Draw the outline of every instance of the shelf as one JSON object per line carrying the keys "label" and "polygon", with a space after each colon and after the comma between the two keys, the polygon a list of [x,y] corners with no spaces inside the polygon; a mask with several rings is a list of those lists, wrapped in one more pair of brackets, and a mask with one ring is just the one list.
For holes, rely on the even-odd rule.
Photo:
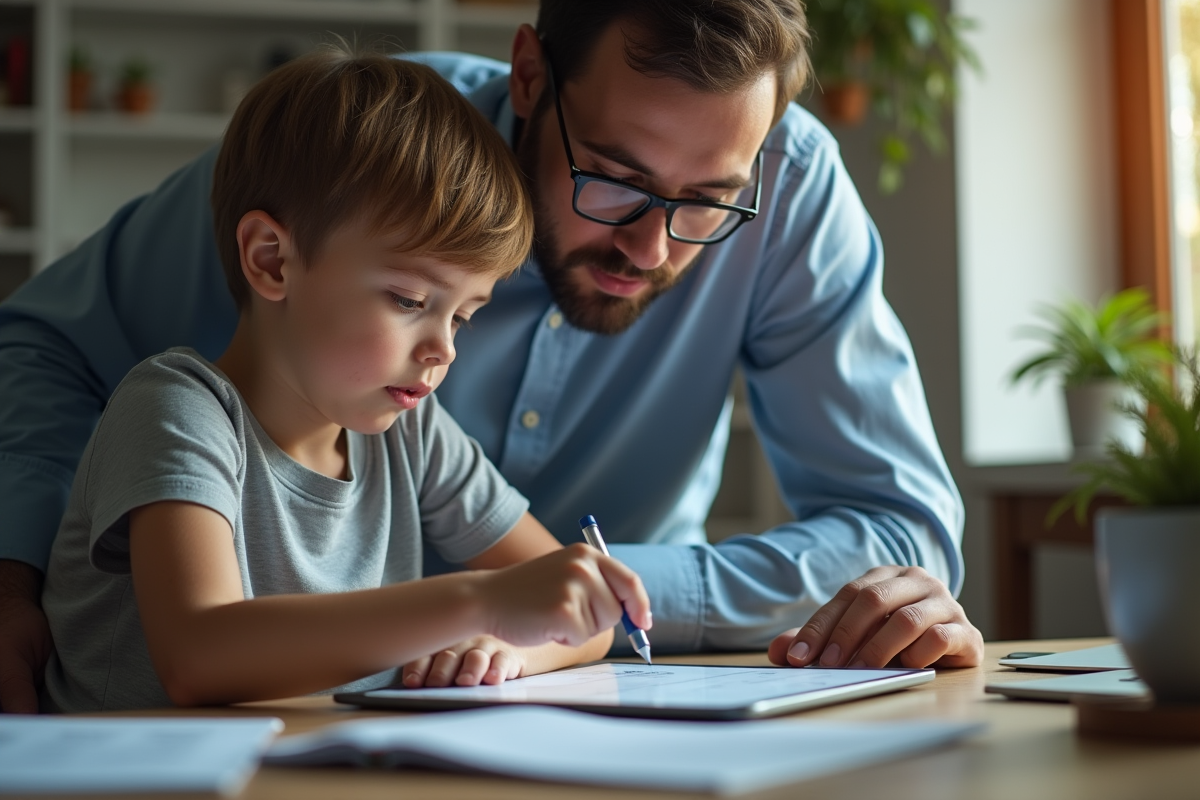
{"label": "shelf", "polygon": [[34,109],[25,107],[2,107],[0,111],[0,132],[33,132],[36,127],[36,118]]}
{"label": "shelf", "polygon": [[537,15],[538,7],[535,3],[507,4],[465,3],[449,3],[449,18],[452,23],[465,26],[513,29],[524,23],[533,24]]}
{"label": "shelf", "polygon": [[229,115],[210,113],[182,113],[164,112],[141,115],[115,112],[88,112],[68,115],[66,124],[69,134],[74,138],[197,141],[216,141],[220,139],[230,119]]}
{"label": "shelf", "polygon": [[0,255],[31,255],[35,249],[35,231],[27,228],[0,228]]}
{"label": "shelf", "polygon": [[70,0],[69,5],[75,11],[133,13],[157,16],[194,16],[235,19],[286,20],[317,20],[355,22],[417,22],[421,17],[421,8],[411,0],[169,0]]}

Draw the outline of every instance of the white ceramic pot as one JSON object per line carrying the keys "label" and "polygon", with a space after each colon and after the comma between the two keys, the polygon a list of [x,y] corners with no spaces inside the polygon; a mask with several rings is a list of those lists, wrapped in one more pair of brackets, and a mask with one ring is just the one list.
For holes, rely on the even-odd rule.
{"label": "white ceramic pot", "polygon": [[1064,387],[1064,392],[1074,449],[1077,455],[1092,455],[1103,453],[1109,440],[1119,441],[1134,453],[1141,453],[1144,442],[1137,419],[1120,411],[1121,405],[1135,405],[1140,407],[1144,402],[1135,390],[1114,378],[1089,382],[1078,386]]}
{"label": "white ceramic pot", "polygon": [[1153,691],[1157,702],[1200,704],[1200,580],[1196,579],[1200,563],[1200,506],[1101,509],[1096,515],[1096,554],[1100,588],[1110,631],[1121,643],[1135,670]]}

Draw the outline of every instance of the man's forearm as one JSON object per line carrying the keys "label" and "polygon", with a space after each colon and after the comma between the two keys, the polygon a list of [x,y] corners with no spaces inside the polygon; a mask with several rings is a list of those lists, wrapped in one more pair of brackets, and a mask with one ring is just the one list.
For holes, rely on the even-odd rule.
{"label": "man's forearm", "polygon": [[[930,524],[841,507],[800,522],[788,523],[761,534],[737,536],[715,545],[612,545],[613,555],[641,574],[655,610],[655,627],[650,639],[656,652],[693,652],[705,650],[763,649],[778,632],[801,625],[845,584],[874,567],[891,564],[919,566],[946,582],[954,571],[949,564],[960,559],[952,544],[938,536]],[[613,653],[622,652],[622,637],[617,636]]]}

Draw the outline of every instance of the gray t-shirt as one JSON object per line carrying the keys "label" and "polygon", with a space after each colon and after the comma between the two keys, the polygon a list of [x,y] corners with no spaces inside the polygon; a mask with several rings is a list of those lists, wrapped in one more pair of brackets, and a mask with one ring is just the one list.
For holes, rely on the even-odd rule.
{"label": "gray t-shirt", "polygon": [[[228,378],[192,350],[178,349],[148,359],[133,369],[115,391],[81,459],[66,512],[52,551],[42,598],[57,649],[47,668],[46,688],[49,704],[65,712],[169,706],[169,699],[154,670],[142,629],[130,573],[128,512],[158,501],[189,501],[215,510],[230,522],[245,598],[286,593],[328,593],[370,588],[420,577],[424,542],[449,561],[461,563],[485,551],[507,533],[527,510],[528,502],[504,480],[478,447],[430,395],[379,436],[347,432],[349,480],[343,481],[311,471],[290,458],[266,435]],[[393,669],[334,689],[350,691],[384,686],[395,677]]]}

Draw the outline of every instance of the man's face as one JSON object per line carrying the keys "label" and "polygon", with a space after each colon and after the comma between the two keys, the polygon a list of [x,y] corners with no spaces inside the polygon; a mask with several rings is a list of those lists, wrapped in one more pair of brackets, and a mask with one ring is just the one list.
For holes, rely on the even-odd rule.
{"label": "man's face", "polygon": [[[700,93],[678,80],[646,77],[626,64],[622,28],[614,24],[600,39],[584,74],[558,88],[576,167],[623,181],[670,199],[714,199],[736,204],[740,191],[730,185],[753,187],[755,157],[771,123],[775,99],[775,76],[768,74],[732,94]],[[676,284],[700,254],[702,246],[668,238],[665,211],[657,208],[629,225],[610,226],[588,220],[574,213],[572,202],[574,188],[553,105],[552,89],[547,82],[530,115],[516,153],[531,179],[536,218],[536,254],[555,301],[575,327],[606,334],[620,333],[633,323],[655,297]]]}

